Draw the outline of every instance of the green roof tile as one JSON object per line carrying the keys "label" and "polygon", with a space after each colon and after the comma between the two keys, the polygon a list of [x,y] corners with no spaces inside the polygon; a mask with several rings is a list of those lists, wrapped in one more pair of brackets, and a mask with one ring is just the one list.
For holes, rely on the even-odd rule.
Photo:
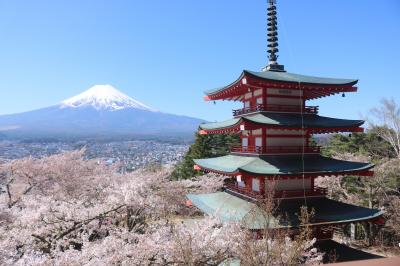
{"label": "green roof tile", "polygon": [[222,222],[238,222],[248,229],[279,228],[279,227],[298,226],[299,222],[298,216],[300,213],[300,208],[306,205],[310,210],[314,208],[315,214],[311,224],[332,224],[336,223],[361,221],[375,218],[380,216],[384,213],[379,210],[375,210],[339,202],[334,200],[323,197],[315,198],[307,198],[306,203],[303,198],[293,199],[282,199],[274,215],[267,215],[253,203],[242,199],[225,192],[215,192],[217,193],[203,194],[196,195],[192,194],[187,195],[194,205],[207,214],[219,217]]}
{"label": "green roof tile", "polygon": [[279,113],[261,112],[263,113],[258,113],[224,121],[220,122],[209,123],[201,124],[199,129],[210,130],[214,130],[228,128],[232,127],[239,124],[243,121],[248,121],[254,123],[265,125],[277,126],[298,127],[304,126],[305,127],[328,128],[344,128],[360,126],[365,122],[362,120],[356,120],[340,119],[321,116],[313,114],[303,114],[303,117],[301,114]]}
{"label": "green roof tile", "polygon": [[235,119],[230,119],[225,121],[219,122],[206,123],[200,124],[199,128],[206,130],[210,129],[223,128],[228,128],[239,123],[240,121],[240,119],[238,118],[233,118]]}
{"label": "green roof tile", "polygon": [[211,95],[222,91],[234,84],[243,78],[246,74],[270,81],[285,82],[295,83],[299,83],[315,85],[332,85],[341,86],[339,85],[347,86],[356,84],[358,80],[356,79],[346,79],[330,78],[311,76],[302,75],[293,73],[286,72],[282,72],[266,71],[259,72],[244,70],[237,80],[230,84],[226,86],[210,90],[205,91],[205,95]]}
{"label": "green roof tile", "polygon": [[[265,217],[255,204],[236,197],[224,192],[219,192],[215,193],[198,195],[192,194],[187,195],[188,199],[190,199],[194,205],[204,212],[210,215],[217,216],[221,219],[222,222],[235,222],[240,223],[247,228],[252,229],[264,228],[266,224],[264,216]],[[274,227],[278,225],[278,220],[272,219],[271,223],[274,223]]]}
{"label": "green roof tile", "polygon": [[[228,155],[220,157],[204,159],[195,159],[194,162],[198,165],[203,168],[225,173],[228,174],[243,171],[254,174],[267,175],[293,175],[305,173],[314,174],[324,174],[340,172],[348,172],[368,170],[373,167],[373,164],[346,161],[334,159],[322,156],[318,154],[307,154],[303,156],[299,155],[274,155],[254,156]],[[303,158],[304,160],[304,171],[302,171],[303,167]]]}
{"label": "green roof tile", "polygon": [[288,82],[293,82],[298,83],[298,82],[310,84],[336,85],[347,85],[352,84],[357,82],[357,79],[345,79],[331,78],[311,76],[296,74],[287,72],[283,72],[265,71],[259,72],[244,70],[244,73],[249,73],[249,74],[263,79],[270,80]]}

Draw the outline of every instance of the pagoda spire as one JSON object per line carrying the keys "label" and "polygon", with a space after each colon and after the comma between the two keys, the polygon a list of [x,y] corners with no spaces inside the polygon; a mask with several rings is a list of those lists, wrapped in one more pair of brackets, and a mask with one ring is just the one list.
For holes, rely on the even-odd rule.
{"label": "pagoda spire", "polygon": [[265,71],[279,71],[284,72],[284,66],[278,64],[277,59],[278,57],[277,52],[279,51],[278,46],[278,40],[277,21],[276,0],[268,0],[267,17],[267,26],[268,33],[267,31],[268,40],[267,38],[268,44],[268,49],[267,51],[269,55],[268,57],[269,61],[268,65],[261,70]]}

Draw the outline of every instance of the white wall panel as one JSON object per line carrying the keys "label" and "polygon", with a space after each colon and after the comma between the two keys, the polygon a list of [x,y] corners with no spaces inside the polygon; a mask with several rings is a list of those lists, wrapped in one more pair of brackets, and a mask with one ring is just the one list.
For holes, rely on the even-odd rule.
{"label": "white wall panel", "polygon": [[[274,180],[276,181],[267,180],[265,185],[266,187],[266,191],[270,190],[269,189],[268,186],[270,186],[274,185],[276,187],[274,187],[277,191],[286,190],[302,190],[303,188],[303,179],[282,179],[280,180]],[[304,179],[304,188],[307,189],[311,189],[311,179]]]}

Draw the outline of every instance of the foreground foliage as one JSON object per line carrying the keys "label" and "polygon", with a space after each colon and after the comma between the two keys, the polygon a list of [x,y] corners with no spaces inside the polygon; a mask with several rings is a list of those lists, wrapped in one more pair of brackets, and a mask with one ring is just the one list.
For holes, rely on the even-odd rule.
{"label": "foreground foliage", "polygon": [[[294,265],[320,261],[320,256],[312,246],[313,242],[305,238],[300,241],[294,241],[286,235],[261,241],[237,224],[221,223],[217,220],[209,217],[199,217],[199,211],[185,206],[185,193],[202,193],[215,191],[222,186],[223,176],[208,175],[189,180],[173,181],[168,180],[170,173],[164,169],[138,171],[130,173],[119,173],[117,168],[109,167],[95,160],[83,160],[83,151],[76,151],[39,159],[28,158],[0,164],[0,179],[1,185],[0,204],[0,264],[5,265],[174,265],[217,265],[229,258],[236,258],[251,266],[254,261],[266,261],[268,265]],[[246,246],[253,247],[250,254],[244,250]],[[267,251],[259,247],[268,247]]]}

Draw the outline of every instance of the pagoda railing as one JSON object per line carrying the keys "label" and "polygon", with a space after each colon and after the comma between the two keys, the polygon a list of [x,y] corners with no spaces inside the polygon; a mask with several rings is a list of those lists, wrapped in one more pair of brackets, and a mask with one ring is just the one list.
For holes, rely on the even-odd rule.
{"label": "pagoda railing", "polygon": [[[319,197],[327,195],[327,188],[316,187],[313,189],[308,189],[304,190],[300,189],[294,190],[281,190],[273,192],[273,198],[280,199],[295,198],[304,197]],[[260,193],[252,190],[245,187],[241,187],[235,182],[230,182],[225,184],[225,189],[242,195],[248,197],[256,199],[263,198],[267,196]]]}
{"label": "pagoda railing", "polygon": [[285,190],[277,191],[274,193],[274,197],[277,198],[296,198],[305,196],[308,197],[323,196],[327,195],[327,188],[325,188],[315,187],[314,189],[298,190]]}
{"label": "pagoda railing", "polygon": [[[233,116],[237,116],[249,113],[260,111],[264,111],[285,112],[292,112],[299,113],[301,112],[301,108],[300,106],[292,105],[284,105],[270,104],[266,105],[262,104],[259,104],[254,106],[233,110]],[[303,112],[309,114],[317,114],[319,109],[319,106],[306,106],[303,108]]]}
{"label": "pagoda railing", "polygon": [[286,153],[292,154],[311,153],[320,153],[322,147],[318,146],[304,146],[306,147],[300,146],[266,146],[268,147],[262,146],[232,146],[230,150],[234,153],[246,153],[267,154],[288,154]]}
{"label": "pagoda railing", "polygon": [[229,182],[224,185],[225,189],[251,198],[258,199],[266,197],[264,196],[266,195],[262,195],[261,192],[256,192],[252,190],[245,187],[241,187],[235,182],[236,183],[230,182]]}

